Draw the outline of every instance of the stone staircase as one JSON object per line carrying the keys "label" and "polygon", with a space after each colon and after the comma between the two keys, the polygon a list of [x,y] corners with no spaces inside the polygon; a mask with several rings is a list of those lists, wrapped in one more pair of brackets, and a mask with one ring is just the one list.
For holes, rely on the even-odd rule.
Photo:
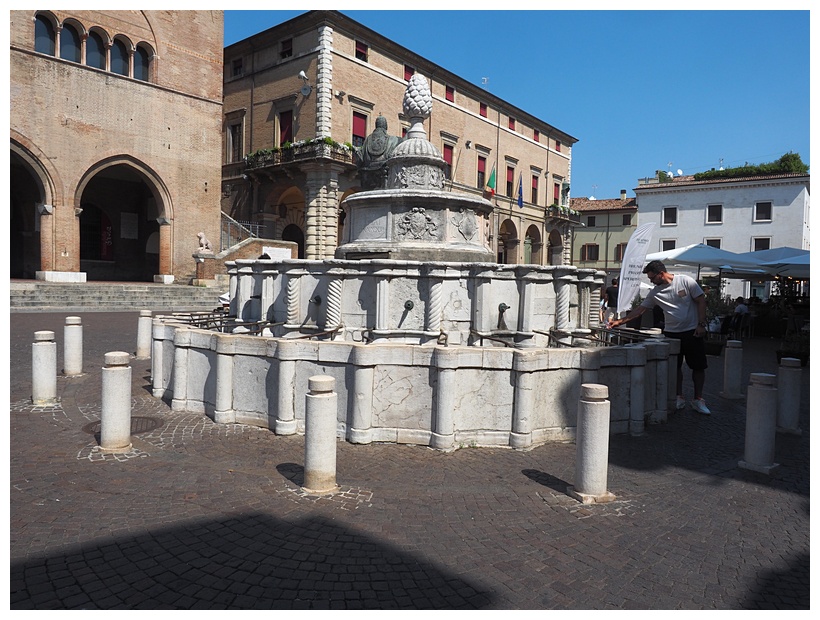
{"label": "stone staircase", "polygon": [[10,281],[10,312],[135,312],[143,310],[174,312],[197,311],[210,311],[220,306],[218,296],[226,291],[218,288],[173,284],[93,282],[89,283],[58,283],[38,281]]}

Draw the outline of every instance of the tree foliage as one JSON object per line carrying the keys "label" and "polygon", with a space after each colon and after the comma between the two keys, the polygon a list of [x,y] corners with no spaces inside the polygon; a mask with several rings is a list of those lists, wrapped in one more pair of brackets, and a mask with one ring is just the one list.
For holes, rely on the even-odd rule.
{"label": "tree foliage", "polygon": [[756,165],[746,164],[742,166],[720,170],[712,169],[708,171],[694,174],[694,180],[707,180],[785,174],[808,174],[809,166],[803,163],[800,154],[789,152],[773,162]]}

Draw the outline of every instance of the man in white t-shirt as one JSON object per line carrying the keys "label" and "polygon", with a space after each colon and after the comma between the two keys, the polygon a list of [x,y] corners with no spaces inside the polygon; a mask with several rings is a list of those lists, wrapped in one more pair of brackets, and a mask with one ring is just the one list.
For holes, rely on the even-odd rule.
{"label": "man in white t-shirt", "polygon": [[690,404],[695,411],[707,415],[711,413],[703,398],[703,388],[705,381],[705,371],[708,366],[705,352],[704,339],[706,332],[706,301],[704,292],[695,280],[689,276],[682,274],[674,275],[666,271],[665,265],[660,261],[650,261],[643,270],[654,287],[640,305],[632,310],[626,317],[610,322],[607,327],[616,327],[658,306],[664,313],[664,336],[680,340],[681,348],[677,368],[677,389],[676,410],[683,409],[686,405],[682,387],[683,380],[682,363],[684,359],[691,370],[694,387],[694,398]]}

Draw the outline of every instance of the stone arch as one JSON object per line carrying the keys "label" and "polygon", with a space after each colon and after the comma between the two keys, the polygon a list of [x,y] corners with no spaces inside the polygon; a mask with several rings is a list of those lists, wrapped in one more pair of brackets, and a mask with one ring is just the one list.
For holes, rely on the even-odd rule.
{"label": "stone arch", "polygon": [[547,257],[550,265],[563,265],[563,237],[558,229],[552,229],[549,234],[548,241],[548,255]]}
{"label": "stone arch", "polygon": [[350,241],[344,235],[346,231],[344,225],[348,214],[342,206],[347,197],[354,194],[358,191],[356,188],[352,188],[345,191],[340,198],[338,208],[337,231],[337,244],[341,245]]}
{"label": "stone arch", "polygon": [[51,168],[51,162],[35,148],[28,148],[19,141],[12,138],[10,145],[9,210],[10,223],[9,236],[9,274],[11,278],[35,279],[38,271],[52,267],[54,227],[50,217],[44,221],[40,218],[53,214],[57,194],[55,178],[57,172]]}
{"label": "stone arch", "polygon": [[502,264],[517,264],[517,250],[519,241],[517,228],[511,219],[505,219],[499,226],[497,244],[497,261]]}
{"label": "stone arch", "polygon": [[[152,281],[157,274],[169,274],[173,273],[172,238],[173,207],[169,192],[162,180],[150,167],[129,155],[119,155],[102,160],[87,170],[77,187],[74,197],[74,204],[79,217],[79,257],[81,270],[87,272],[89,280]],[[157,246],[160,252],[148,251]]]}
{"label": "stone arch", "polygon": [[528,264],[534,264],[538,265],[542,264],[542,252],[543,244],[541,236],[541,232],[538,226],[532,224],[526,229],[524,244],[524,262]]}

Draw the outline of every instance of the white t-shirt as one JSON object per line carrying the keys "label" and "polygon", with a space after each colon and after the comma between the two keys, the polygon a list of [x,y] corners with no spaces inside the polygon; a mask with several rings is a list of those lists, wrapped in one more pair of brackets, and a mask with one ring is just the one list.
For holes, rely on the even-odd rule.
{"label": "white t-shirt", "polygon": [[694,279],[685,274],[673,275],[672,281],[668,284],[656,285],[641,304],[641,306],[651,309],[656,305],[662,308],[664,315],[664,331],[675,333],[693,330],[697,327],[699,320],[697,305],[694,300],[705,293]]}

